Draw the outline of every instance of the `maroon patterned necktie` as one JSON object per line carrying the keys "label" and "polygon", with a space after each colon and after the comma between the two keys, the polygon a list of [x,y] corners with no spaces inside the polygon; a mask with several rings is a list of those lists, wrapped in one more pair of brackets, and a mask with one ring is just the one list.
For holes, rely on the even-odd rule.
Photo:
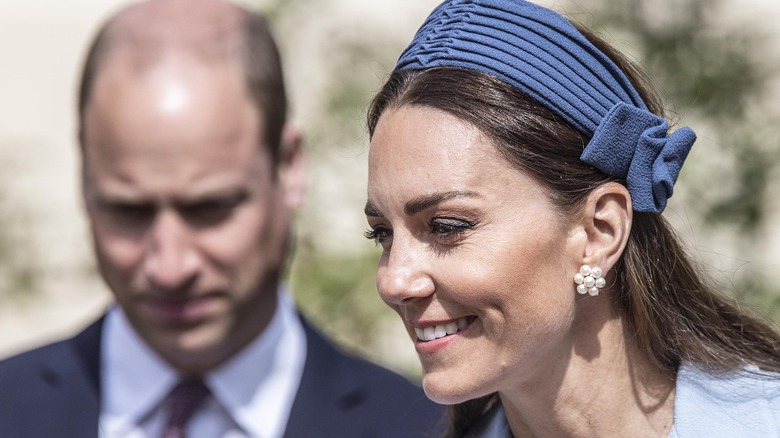
{"label": "maroon patterned necktie", "polygon": [[202,403],[210,391],[200,379],[190,379],[182,381],[175,387],[171,391],[167,399],[169,411],[168,419],[164,430],[162,434],[162,438],[186,438],[186,425],[188,421],[193,414]]}

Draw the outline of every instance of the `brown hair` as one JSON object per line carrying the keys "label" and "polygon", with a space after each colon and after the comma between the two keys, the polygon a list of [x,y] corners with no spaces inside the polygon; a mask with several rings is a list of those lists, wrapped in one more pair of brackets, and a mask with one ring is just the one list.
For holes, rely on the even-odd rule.
{"label": "brown hair", "polygon": [[[239,61],[243,71],[248,90],[264,123],[265,135],[264,140],[275,164],[281,140],[282,131],[287,115],[287,101],[279,52],[266,19],[258,13],[239,7],[243,21],[240,35],[239,52]],[[90,100],[95,81],[113,45],[111,31],[115,18],[105,23],[100,29],[89,47],[82,72],[78,96],[79,138],[83,148],[84,138],[85,111]]]}
{"label": "brown hair", "polygon": [[[780,334],[768,324],[743,312],[731,301],[702,280],[670,226],[660,214],[634,212],[632,229],[624,252],[614,268],[616,278],[611,298],[615,307],[622,313],[640,348],[655,366],[673,376],[682,362],[692,363],[713,372],[735,370],[749,363],[768,371],[780,372]],[[573,215],[593,189],[609,181],[625,182],[585,164],[579,158],[588,139],[548,109],[519,90],[490,75],[471,70],[451,67],[438,67],[423,70],[394,72],[372,102],[367,117],[369,133],[373,134],[380,117],[386,109],[409,105],[429,107],[446,112],[476,127],[489,138],[506,159],[547,187],[550,198],[564,215]],[[652,112],[662,116],[662,108],[656,95],[651,92],[642,73],[601,39],[582,28],[582,33],[622,68],[637,89]],[[448,436],[463,436],[470,425],[497,400],[494,394],[453,406],[450,411],[453,420]]]}

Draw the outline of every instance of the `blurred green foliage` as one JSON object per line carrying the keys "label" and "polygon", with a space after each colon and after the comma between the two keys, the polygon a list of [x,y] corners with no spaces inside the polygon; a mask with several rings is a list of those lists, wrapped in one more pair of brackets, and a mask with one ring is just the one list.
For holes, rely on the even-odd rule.
{"label": "blurred green foliage", "polygon": [[371,293],[374,289],[374,285],[372,273],[376,264],[376,257],[360,255],[333,255],[325,258],[310,247],[298,248],[290,280],[290,285],[304,313],[308,316],[320,327],[326,330],[331,337],[351,350],[367,355],[374,354],[370,347],[374,342],[376,334],[373,330],[378,320],[386,315],[384,306],[379,306],[376,294]]}
{"label": "blurred green foliage", "polygon": [[[387,345],[380,341],[388,336],[397,337],[403,331],[400,319],[379,299],[373,279],[380,252],[368,244],[359,248],[349,247],[339,251],[327,251],[317,244],[321,232],[330,228],[326,222],[308,226],[298,233],[295,255],[289,274],[289,283],[301,311],[313,320],[321,330],[348,350],[415,377],[420,375],[419,362],[413,357],[404,358],[384,349]],[[358,24],[349,27],[335,28],[322,43],[322,52],[329,54],[322,58],[323,63],[312,67],[320,70],[325,84],[323,91],[311,104],[321,110],[304,126],[310,162],[331,167],[326,178],[344,181],[353,179],[334,173],[347,171],[357,177],[363,173],[333,165],[333,156],[347,157],[354,165],[364,166],[368,140],[365,128],[365,110],[374,93],[381,85],[387,70],[377,67],[377,60],[392,61],[405,43],[406,36],[398,34],[391,29],[364,28]],[[365,197],[365,182],[361,175],[357,184],[346,184],[341,190],[341,206],[352,205],[361,210]],[[333,199],[315,200],[314,210],[331,208]],[[389,335],[383,329],[394,324],[399,330]],[[316,221],[322,220],[315,214],[301,220]],[[404,336],[403,341],[412,349],[411,343]],[[286,9],[287,13],[296,14],[296,9]],[[364,229],[356,229],[358,236]],[[313,0],[295,0],[308,3]]]}

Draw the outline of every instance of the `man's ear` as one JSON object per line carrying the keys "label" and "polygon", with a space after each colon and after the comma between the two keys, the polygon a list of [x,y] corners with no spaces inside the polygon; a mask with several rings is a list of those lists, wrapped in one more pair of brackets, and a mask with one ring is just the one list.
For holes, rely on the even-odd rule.
{"label": "man's ear", "polygon": [[605,273],[612,268],[623,253],[628,240],[632,224],[632,211],[630,195],[626,187],[619,183],[611,182],[602,185],[591,192],[586,200],[581,213],[582,223],[587,239],[584,251],[582,263],[601,267]]}
{"label": "man's ear", "polygon": [[307,183],[307,171],[306,158],[303,149],[303,140],[301,131],[292,122],[287,122],[283,128],[280,147],[277,162],[277,172],[280,185],[283,190],[286,204],[292,209],[297,209],[302,205],[305,197]]}

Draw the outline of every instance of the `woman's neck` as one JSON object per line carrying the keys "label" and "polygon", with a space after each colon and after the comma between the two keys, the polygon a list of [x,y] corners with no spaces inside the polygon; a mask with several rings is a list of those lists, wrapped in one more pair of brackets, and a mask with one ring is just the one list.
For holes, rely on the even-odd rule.
{"label": "woman's neck", "polygon": [[622,318],[607,315],[599,321],[592,313],[586,325],[575,323],[571,345],[571,352],[563,362],[551,366],[537,376],[506,391],[501,391],[500,396],[508,420],[514,435],[523,437],[620,436],[667,437],[672,425],[674,401],[674,377],[655,366],[634,342],[634,337],[627,333]]}

